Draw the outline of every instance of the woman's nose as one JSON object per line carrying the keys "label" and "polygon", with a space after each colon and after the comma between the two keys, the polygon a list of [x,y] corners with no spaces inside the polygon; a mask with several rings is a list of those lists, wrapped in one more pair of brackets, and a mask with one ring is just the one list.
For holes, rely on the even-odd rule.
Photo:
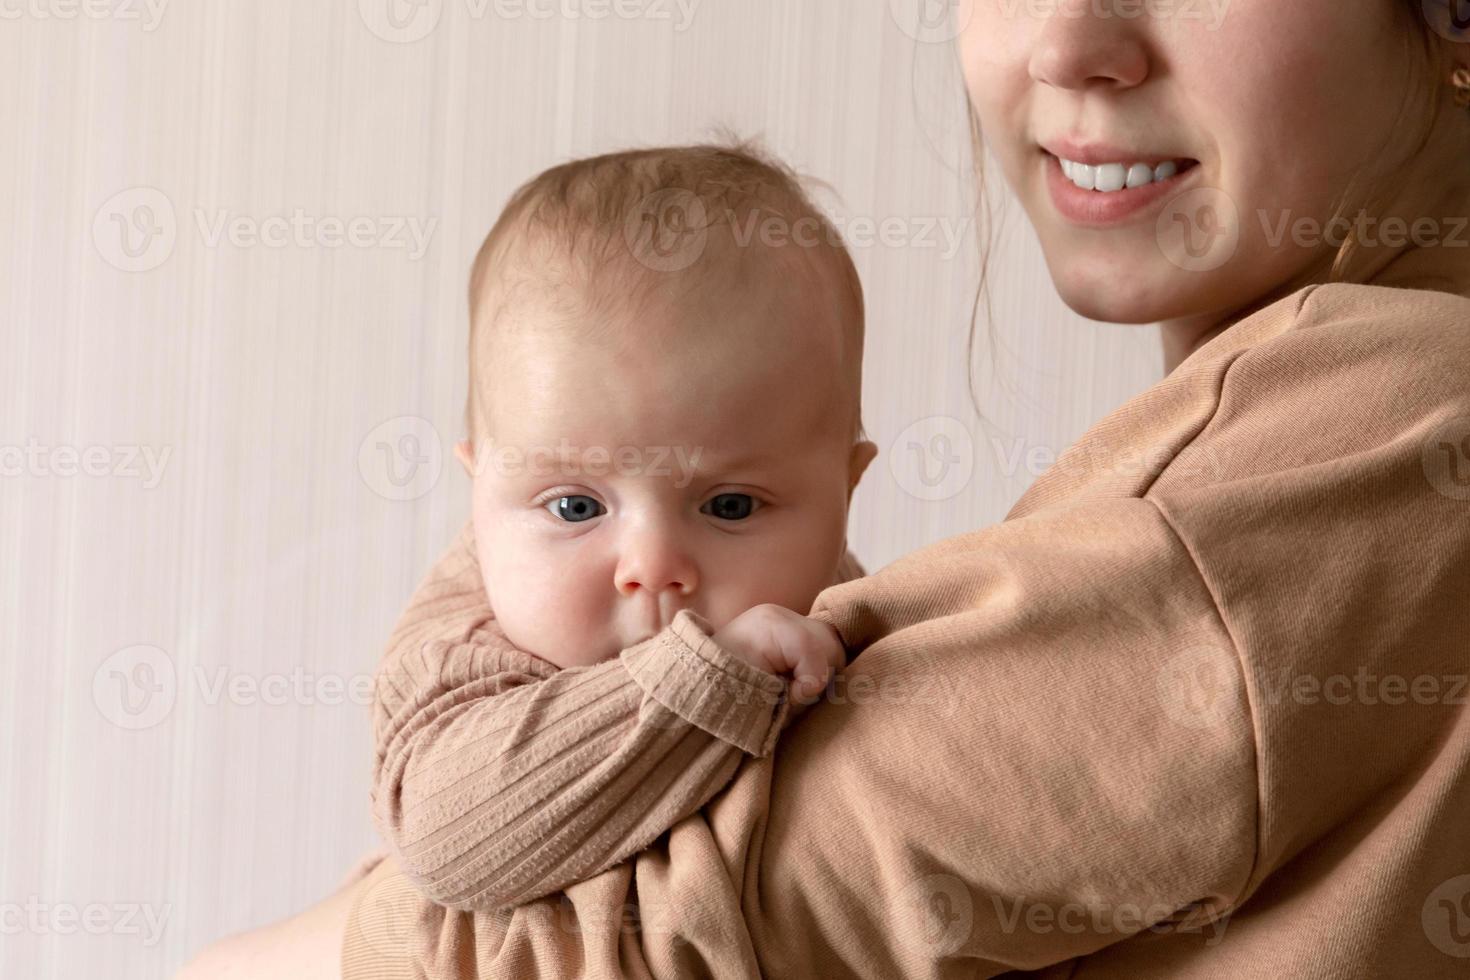
{"label": "woman's nose", "polygon": [[1141,84],[1148,75],[1147,17],[1120,16],[1116,4],[1099,4],[1062,0],[1045,18],[1031,50],[1029,70],[1035,80],[1059,89],[1082,91],[1098,85],[1108,88],[1130,88]]}
{"label": "woman's nose", "polygon": [[687,597],[698,587],[698,573],[692,556],[675,533],[664,529],[642,529],[628,535],[623,544],[616,572],[616,587],[624,596],[631,596],[640,588],[656,595],[668,590]]}

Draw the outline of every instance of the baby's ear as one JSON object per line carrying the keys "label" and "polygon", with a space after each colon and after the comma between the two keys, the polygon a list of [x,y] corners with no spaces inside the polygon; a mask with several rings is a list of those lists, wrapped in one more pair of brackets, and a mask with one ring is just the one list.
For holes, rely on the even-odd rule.
{"label": "baby's ear", "polygon": [[475,472],[473,446],[469,440],[465,439],[456,443],[454,453],[464,467],[467,474],[473,479]]}
{"label": "baby's ear", "polygon": [[851,496],[866,469],[876,456],[878,452],[878,448],[875,443],[866,440],[856,443],[851,449],[849,457],[849,484],[848,497],[850,502]]}

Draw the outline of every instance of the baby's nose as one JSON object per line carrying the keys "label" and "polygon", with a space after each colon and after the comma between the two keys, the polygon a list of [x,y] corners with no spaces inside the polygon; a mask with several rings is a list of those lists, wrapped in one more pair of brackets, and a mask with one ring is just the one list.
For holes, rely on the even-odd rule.
{"label": "baby's nose", "polygon": [[639,590],[645,590],[656,595],[667,591],[687,597],[698,587],[698,572],[692,556],[667,535],[647,535],[632,543],[622,554],[616,574],[616,587],[622,595],[631,596]]}

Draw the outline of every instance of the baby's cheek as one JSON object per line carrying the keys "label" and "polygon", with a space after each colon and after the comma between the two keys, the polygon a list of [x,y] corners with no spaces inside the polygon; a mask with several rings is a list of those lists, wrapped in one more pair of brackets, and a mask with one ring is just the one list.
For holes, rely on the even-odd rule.
{"label": "baby's cheek", "polygon": [[609,604],[615,592],[593,555],[560,552],[542,542],[523,538],[512,528],[500,527],[483,550],[482,563],[492,607],[506,635],[517,648],[564,668],[597,663],[618,653]]}
{"label": "baby's cheek", "polygon": [[562,668],[596,664],[616,655],[620,650],[610,617],[591,591],[568,584],[563,588],[556,589],[536,602],[529,597],[525,609],[525,629],[530,651]]}
{"label": "baby's cheek", "polygon": [[[728,580],[729,584],[717,605],[730,619],[756,604],[773,603],[806,615],[817,594],[835,580],[836,564],[831,554],[838,552],[836,543],[798,538],[772,555],[751,556],[740,563]],[[724,624],[715,621],[716,630]]]}

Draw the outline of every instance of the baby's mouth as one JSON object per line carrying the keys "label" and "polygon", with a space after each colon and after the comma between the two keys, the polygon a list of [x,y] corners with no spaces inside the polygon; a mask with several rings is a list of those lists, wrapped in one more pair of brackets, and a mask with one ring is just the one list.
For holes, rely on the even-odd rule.
{"label": "baby's mouth", "polygon": [[687,607],[683,604],[676,608],[666,608],[662,602],[650,602],[647,607],[629,611],[636,625],[626,634],[635,637],[630,645],[644,642],[661,632],[671,623],[681,608]]}
{"label": "baby's mouth", "polygon": [[635,637],[630,645],[634,645],[645,642],[658,634],[664,627],[655,621],[653,624],[633,631],[632,634]]}

